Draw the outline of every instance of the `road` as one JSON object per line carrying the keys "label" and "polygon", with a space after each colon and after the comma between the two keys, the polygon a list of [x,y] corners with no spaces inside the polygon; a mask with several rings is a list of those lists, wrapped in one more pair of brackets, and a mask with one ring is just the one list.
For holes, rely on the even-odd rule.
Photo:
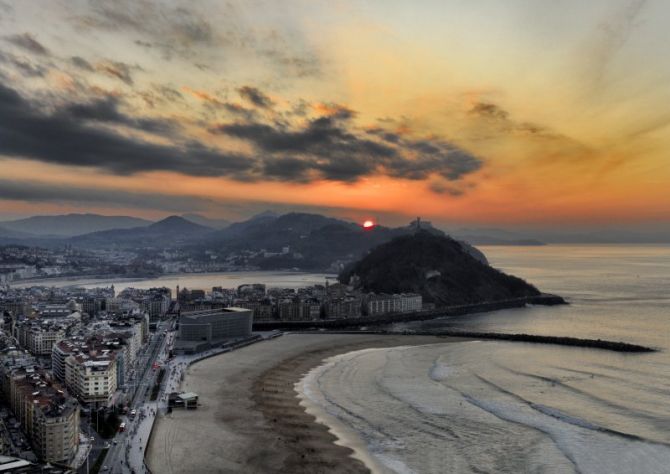
{"label": "road", "polygon": [[[152,388],[156,382],[159,371],[153,369],[154,363],[164,366],[174,339],[174,320],[160,321],[156,330],[141,357],[136,369],[139,373],[128,395],[130,399],[128,405],[129,411],[136,410],[135,417],[124,416],[122,421],[126,423],[126,431],[118,433],[111,442],[101,472],[120,474],[147,472],[144,466],[144,450],[147,443],[155,415],[158,408],[158,401],[150,401]],[[167,367],[162,386],[169,375]],[[159,397],[163,395],[160,391]]]}

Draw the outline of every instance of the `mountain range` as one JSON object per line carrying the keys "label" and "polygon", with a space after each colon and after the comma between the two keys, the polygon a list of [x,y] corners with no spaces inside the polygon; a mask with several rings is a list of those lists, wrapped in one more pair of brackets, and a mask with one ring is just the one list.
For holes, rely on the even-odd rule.
{"label": "mountain range", "polygon": [[[67,215],[39,216],[0,222],[0,244],[10,244],[23,243],[27,245],[48,246],[61,245],[71,238],[77,237],[73,242],[100,243],[106,237],[130,243],[139,239],[130,236],[124,237],[124,232],[97,233],[109,231],[134,230],[151,226],[157,222],[130,216],[108,216],[93,214],[65,214]],[[670,243],[670,228],[630,230],[612,229],[583,232],[535,230],[529,229],[514,231],[492,228],[453,228],[446,232],[456,239],[468,242],[473,245],[542,245],[546,243],[563,243],[567,244],[592,243]],[[195,233],[204,237],[207,229],[213,232],[210,238],[223,240],[234,247],[233,238],[246,236],[266,247],[274,247],[270,236],[283,235],[289,240],[283,240],[281,246],[290,245],[292,240],[289,221],[293,219],[297,229],[312,232],[327,225],[360,230],[357,224],[314,214],[290,213],[284,216],[314,216],[301,223],[297,217],[280,219],[279,215],[270,211],[266,211],[247,220],[233,223],[224,219],[215,219],[192,213],[174,216],[201,226],[197,232],[185,231],[191,238]],[[377,227],[373,233],[376,237],[367,239],[374,240],[381,234],[387,234],[384,238],[389,237],[389,228]],[[169,242],[183,239],[168,237],[160,240]],[[280,226],[276,229],[264,224],[270,223]]]}
{"label": "mountain range", "polygon": [[94,232],[115,229],[124,229],[149,225],[151,221],[139,218],[126,216],[108,216],[93,214],[68,214],[64,215],[44,216],[35,216],[17,220],[0,222],[0,236],[11,237],[11,232],[18,232],[20,237],[69,237]]}

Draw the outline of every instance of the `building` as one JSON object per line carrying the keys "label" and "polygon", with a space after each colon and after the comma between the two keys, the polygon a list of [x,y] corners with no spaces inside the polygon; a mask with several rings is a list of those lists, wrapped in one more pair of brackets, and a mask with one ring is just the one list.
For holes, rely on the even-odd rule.
{"label": "building", "polygon": [[21,346],[26,349],[32,354],[37,356],[44,355],[50,355],[55,344],[66,337],[67,331],[76,321],[76,317],[68,321],[58,320],[25,320],[18,322],[15,326],[14,331],[16,338]]}
{"label": "building", "polygon": [[422,299],[421,295],[412,293],[406,294],[369,294],[365,305],[367,314],[371,316],[388,313],[396,313],[417,311],[422,309]]}
{"label": "building", "polygon": [[117,388],[117,370],[116,353],[106,349],[101,351],[91,350],[87,353],[81,353],[68,356],[65,360],[65,384],[70,391],[75,396],[83,403],[108,405]]}
{"label": "building", "polygon": [[324,314],[326,319],[344,319],[357,318],[361,317],[362,300],[358,297],[343,297],[345,298],[331,299],[324,306]]}
{"label": "building", "polygon": [[279,301],[278,305],[278,314],[279,320],[284,321],[301,321],[300,306],[299,300],[293,299],[286,299]]}
{"label": "building", "polygon": [[259,301],[239,300],[235,300],[235,306],[241,308],[249,309],[253,311],[253,321],[270,321],[274,319],[274,314],[272,302],[268,299],[258,300]]}
{"label": "building", "polygon": [[5,364],[2,373],[3,394],[30,441],[36,455],[42,462],[69,464],[75,456],[79,441],[79,405],[64,389],[52,380],[49,374],[34,366],[26,365],[9,369]]}
{"label": "building", "polygon": [[175,351],[181,353],[189,353],[202,351],[220,345],[225,342],[235,339],[247,338],[251,336],[253,319],[253,311],[245,308],[231,307],[218,309],[182,313],[179,317],[179,329],[175,346]]}

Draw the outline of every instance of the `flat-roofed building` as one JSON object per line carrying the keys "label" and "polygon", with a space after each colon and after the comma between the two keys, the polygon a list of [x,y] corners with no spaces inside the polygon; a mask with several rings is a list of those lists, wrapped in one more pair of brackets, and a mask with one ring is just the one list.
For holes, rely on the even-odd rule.
{"label": "flat-roofed building", "polygon": [[79,440],[79,405],[64,389],[50,379],[49,374],[36,367],[22,367],[13,370],[5,376],[7,380],[5,396],[16,417],[20,422],[23,430],[27,435],[36,454],[42,462],[69,464],[75,456]]}
{"label": "flat-roofed building", "polygon": [[175,346],[175,351],[183,353],[199,352],[219,345],[230,340],[247,338],[251,336],[253,319],[253,310],[235,307],[182,313],[179,318],[179,330]]}
{"label": "flat-roofed building", "polygon": [[99,353],[95,351],[71,355],[65,359],[65,383],[68,389],[83,403],[107,404],[117,388],[117,369],[116,356],[112,351],[104,350]]}

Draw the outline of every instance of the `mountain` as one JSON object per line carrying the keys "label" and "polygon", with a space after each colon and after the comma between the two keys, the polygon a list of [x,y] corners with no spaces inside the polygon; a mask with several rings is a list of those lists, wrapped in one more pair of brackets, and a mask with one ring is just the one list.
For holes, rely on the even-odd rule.
{"label": "mountain", "polygon": [[[414,233],[417,228],[411,225],[399,228],[389,228],[382,226],[376,226],[370,229],[364,229],[358,224],[316,214],[302,213],[290,213],[279,216],[266,215],[255,216],[247,221],[232,224],[227,228],[207,235],[202,241],[193,244],[203,250],[215,250],[222,254],[237,253],[245,251],[266,251],[248,262],[263,269],[299,268],[305,270],[316,270],[333,269],[342,264],[359,258],[375,246],[399,236]],[[484,255],[476,249],[464,243],[459,243],[465,251],[470,253],[473,257],[486,262]],[[431,227],[425,230],[439,235],[445,235],[440,231]]]}
{"label": "mountain", "polygon": [[151,233],[154,232],[172,232],[186,234],[197,234],[212,231],[212,228],[195,223],[178,216],[170,216],[162,220],[154,223],[146,227],[146,230]]}
{"label": "mountain", "polygon": [[214,219],[203,216],[198,214],[189,213],[181,215],[181,217],[194,223],[207,227],[214,229],[222,229],[227,227],[232,223],[225,219]]}
{"label": "mountain", "polygon": [[357,281],[357,285],[365,291],[384,293],[415,292],[421,294],[425,301],[441,306],[493,301],[541,294],[536,288],[519,278],[505,274],[478,260],[465,251],[460,243],[449,237],[420,231],[410,235],[401,236],[374,248],[367,255],[357,262],[348,266],[339,276],[341,282]]}
{"label": "mountain", "polygon": [[6,240],[21,239],[27,239],[35,237],[35,235],[28,233],[14,230],[4,227],[0,227],[0,239]]}
{"label": "mountain", "polygon": [[178,216],[171,216],[147,226],[136,227],[128,229],[115,229],[91,233],[72,237],[69,242],[75,246],[91,248],[108,247],[114,247],[127,249],[148,248],[160,250],[167,247],[182,246],[194,240],[198,240],[213,231],[213,229],[197,224]]}
{"label": "mountain", "polygon": [[32,234],[36,236],[54,236],[67,237],[105,230],[131,228],[151,224],[151,222],[143,219],[126,216],[108,216],[93,214],[65,214],[67,215],[35,216],[23,219],[1,222],[0,226],[10,231]]}

